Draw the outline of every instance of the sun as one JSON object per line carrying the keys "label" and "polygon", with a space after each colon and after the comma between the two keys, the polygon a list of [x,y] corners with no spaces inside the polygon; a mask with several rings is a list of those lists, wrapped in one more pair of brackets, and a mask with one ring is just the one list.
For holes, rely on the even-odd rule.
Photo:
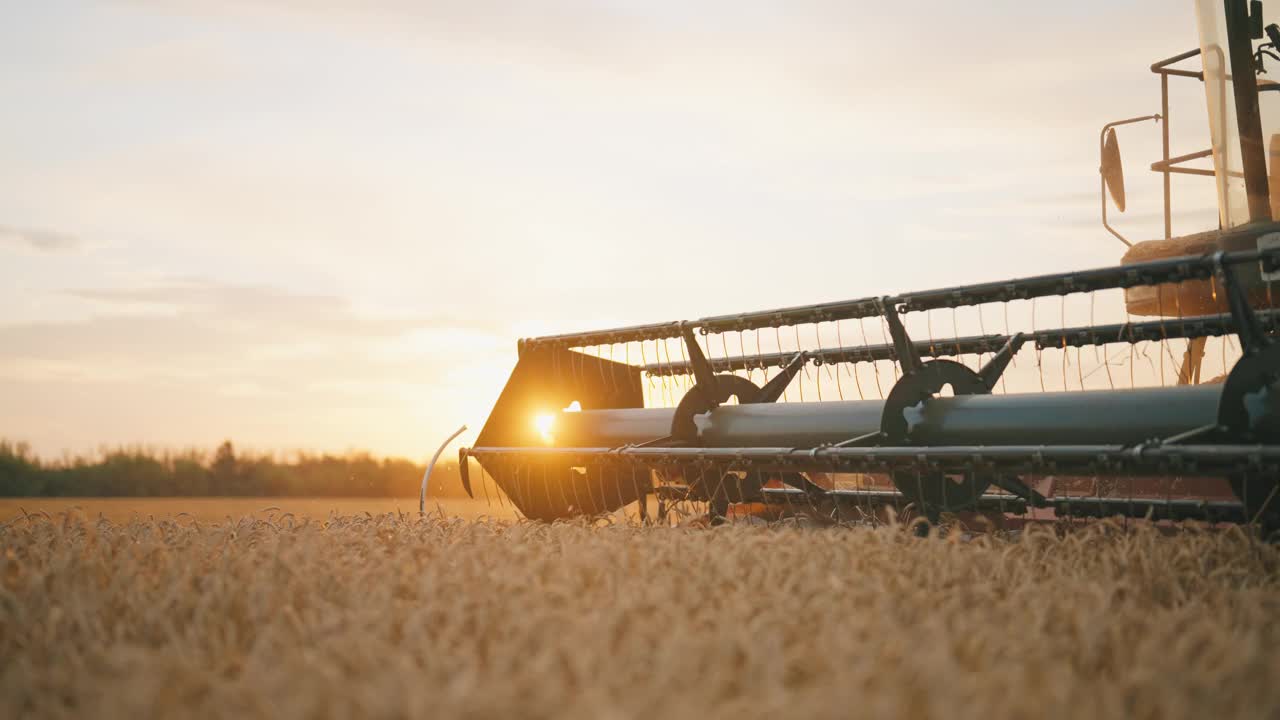
{"label": "sun", "polygon": [[555,422],[555,415],[548,413],[541,413],[534,416],[534,425],[543,442],[547,444],[552,444],[554,440],[552,432]]}

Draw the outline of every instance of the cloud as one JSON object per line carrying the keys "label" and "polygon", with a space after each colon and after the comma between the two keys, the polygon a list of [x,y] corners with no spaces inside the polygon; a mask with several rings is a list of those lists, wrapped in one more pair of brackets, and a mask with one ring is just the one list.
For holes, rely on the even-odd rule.
{"label": "cloud", "polygon": [[[69,289],[63,294],[91,302],[95,307],[95,316],[73,327],[53,322],[24,325],[29,332],[48,333],[50,342],[57,336],[82,340],[103,332],[118,337],[134,337],[129,346],[135,350],[153,344],[156,351],[182,352],[203,347],[202,337],[214,345],[246,343],[259,348],[333,340],[374,341],[395,339],[424,327],[438,328],[450,326],[455,321],[446,314],[431,312],[390,316],[357,312],[348,300],[335,295],[291,291],[271,286],[225,283],[199,279],[176,279],[155,286]],[[48,347],[42,343],[34,343],[34,347]],[[0,338],[8,328],[0,328]]]}
{"label": "cloud", "polygon": [[[390,316],[362,312],[337,295],[295,293],[273,287],[224,284],[207,281],[176,281],[156,287],[76,289],[63,293],[95,303],[96,315],[79,321],[0,325],[0,396],[6,397],[5,412],[0,414],[0,436],[24,437],[45,448],[82,447],[99,441],[122,442],[144,438],[164,444],[210,443],[232,435],[267,447],[375,447],[384,451],[418,454],[423,437],[432,437],[458,418],[481,420],[510,367],[513,347],[505,333],[489,333],[452,317],[449,311]],[[460,362],[467,376],[455,376]]]}
{"label": "cloud", "polygon": [[61,252],[77,250],[83,246],[82,240],[74,236],[58,232],[47,230],[0,225],[0,245],[13,246],[24,249],[42,252]]}

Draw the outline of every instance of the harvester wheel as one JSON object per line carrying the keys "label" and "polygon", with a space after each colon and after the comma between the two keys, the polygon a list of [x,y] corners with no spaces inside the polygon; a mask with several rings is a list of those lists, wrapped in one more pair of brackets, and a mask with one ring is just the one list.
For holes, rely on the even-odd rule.
{"label": "harvester wheel", "polygon": [[[698,384],[684,395],[674,411],[671,435],[686,442],[697,442],[698,432],[695,422],[696,416],[709,412],[731,398],[736,398],[739,404],[751,404],[759,401],[762,389],[746,378],[732,374],[714,375],[715,385],[709,389]],[[714,469],[702,469],[692,478],[686,472],[686,482],[695,497],[705,498],[709,503],[709,511],[713,525],[724,521],[730,504],[759,500],[763,481],[759,473],[749,472],[744,477]]]}
{"label": "harvester wheel", "polygon": [[[963,364],[948,360],[933,360],[923,363],[916,371],[906,374],[894,385],[886,399],[881,422],[881,430],[888,443],[909,444],[910,428],[904,412],[934,397],[949,385],[955,395],[987,394],[990,390],[979,375]],[[954,475],[933,471],[900,470],[891,473],[890,478],[897,489],[910,501],[918,504],[926,514],[940,512],[954,512],[972,507],[991,484],[991,479],[984,475],[969,473]]]}
{"label": "harvester wheel", "polygon": [[952,512],[973,508],[991,483],[989,478],[974,473],[948,474],[937,472],[917,472],[902,470],[893,473],[891,477],[894,484],[902,494],[913,502],[920,504],[927,516],[931,511]]}
{"label": "harvester wheel", "polygon": [[1231,489],[1243,505],[1246,523],[1257,523],[1265,538],[1270,538],[1280,531],[1280,482],[1275,476],[1238,475],[1230,478]]}

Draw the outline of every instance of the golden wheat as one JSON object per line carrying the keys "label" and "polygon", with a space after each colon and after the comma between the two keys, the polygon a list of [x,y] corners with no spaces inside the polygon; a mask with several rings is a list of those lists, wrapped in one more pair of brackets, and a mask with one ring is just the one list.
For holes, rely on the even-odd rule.
{"label": "golden wheat", "polygon": [[917,539],[897,529],[750,527],[691,529],[480,523],[391,515],[302,520],[289,516],[218,523],[141,520],[121,524],[70,515],[25,517],[0,525],[0,717],[252,717],[679,718],[683,717],[1126,718],[1276,717],[1280,712],[1280,552],[1236,531],[1162,536],[1150,529],[1100,525],[1062,537],[1036,530],[1011,539]]}

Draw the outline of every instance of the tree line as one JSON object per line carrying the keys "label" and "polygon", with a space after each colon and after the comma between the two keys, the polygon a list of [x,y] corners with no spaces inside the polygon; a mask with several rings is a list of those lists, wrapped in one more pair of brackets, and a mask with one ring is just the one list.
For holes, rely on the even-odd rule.
{"label": "tree line", "polygon": [[[229,440],[212,451],[157,451],[141,448],[108,449],[91,456],[69,456],[55,460],[39,459],[26,444],[0,440],[0,497],[259,496],[417,497],[425,466],[400,458],[377,458],[368,453],[356,452],[343,455],[298,453],[284,458],[265,453],[238,452]],[[431,478],[431,497],[464,496],[456,461],[440,460]]]}

